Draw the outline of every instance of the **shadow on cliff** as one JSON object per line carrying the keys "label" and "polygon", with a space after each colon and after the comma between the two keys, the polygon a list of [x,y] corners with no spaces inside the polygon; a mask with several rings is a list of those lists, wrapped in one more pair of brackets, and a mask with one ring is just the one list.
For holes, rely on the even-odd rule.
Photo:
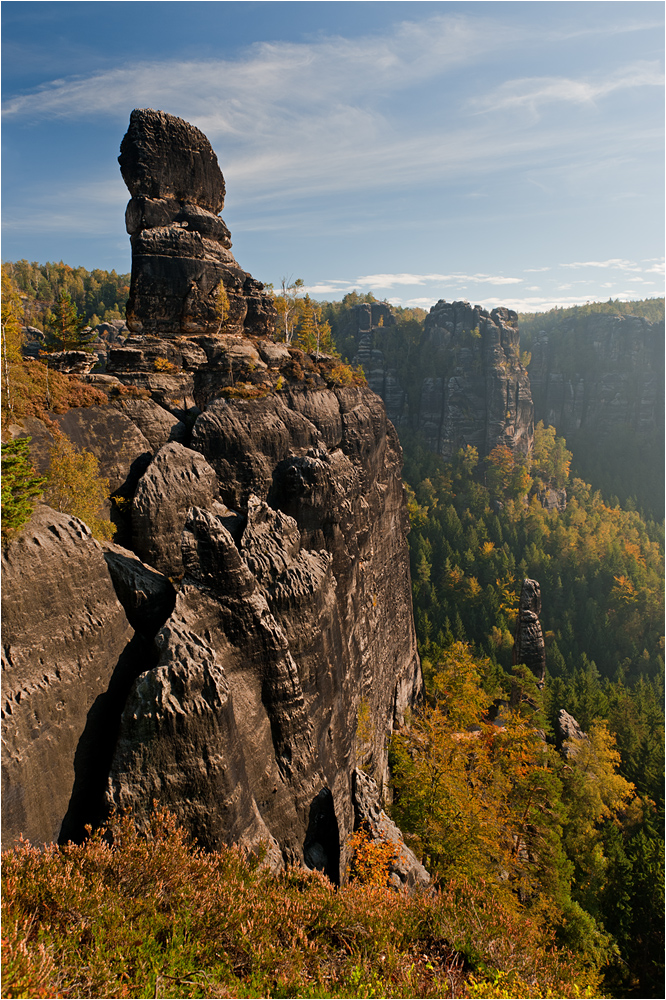
{"label": "shadow on cliff", "polygon": [[310,807],[308,824],[303,851],[305,863],[310,868],[322,871],[334,885],[340,885],[340,845],[339,830],[332,793],[328,788],[323,788],[313,800]]}
{"label": "shadow on cliff", "polygon": [[113,755],[119,732],[121,716],[132,685],[140,674],[155,667],[160,656],[153,637],[136,632],[120,656],[106,692],[98,696],[88,712],[87,721],[76,750],[74,761],[75,778],[67,811],[63,820],[58,840],[60,844],[70,841],[81,843],[86,837],[86,827],[89,823],[94,828],[107,819],[104,797]]}

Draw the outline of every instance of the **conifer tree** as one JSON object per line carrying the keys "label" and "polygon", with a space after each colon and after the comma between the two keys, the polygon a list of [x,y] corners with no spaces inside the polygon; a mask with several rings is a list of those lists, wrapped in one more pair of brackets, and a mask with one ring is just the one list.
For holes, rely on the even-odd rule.
{"label": "conifer tree", "polygon": [[54,309],[47,316],[47,326],[45,347],[48,351],[91,350],[91,342],[95,337],[94,331],[84,329],[85,319],[79,316],[78,310],[69,293],[63,290],[59,294],[54,305]]}
{"label": "conifer tree", "polygon": [[1,465],[2,477],[1,491],[2,503],[2,536],[5,541],[29,520],[36,504],[44,489],[45,479],[37,475],[30,459],[29,446],[31,438],[16,438],[2,446],[2,461]]}

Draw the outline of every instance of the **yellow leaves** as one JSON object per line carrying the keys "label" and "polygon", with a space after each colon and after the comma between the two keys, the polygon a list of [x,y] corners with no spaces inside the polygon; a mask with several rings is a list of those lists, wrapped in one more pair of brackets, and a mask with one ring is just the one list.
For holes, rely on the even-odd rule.
{"label": "yellow leaves", "polygon": [[399,857],[398,851],[395,845],[382,840],[376,840],[372,838],[367,830],[361,827],[349,838],[349,845],[352,855],[352,859],[348,867],[347,873],[350,881],[366,886],[388,887],[390,883],[390,867]]}
{"label": "yellow leaves", "polygon": [[480,549],[480,553],[483,558],[488,558],[493,552],[495,548],[495,543],[491,541],[487,541],[482,544]]}
{"label": "yellow leaves", "polygon": [[629,604],[634,602],[636,598],[636,588],[631,580],[621,574],[620,576],[613,576],[616,584],[611,591],[611,598],[618,603]]}
{"label": "yellow leaves", "polygon": [[115,532],[113,525],[103,514],[103,506],[109,495],[109,480],[99,475],[99,461],[92,453],[84,451],[78,452],[69,439],[62,434],[52,446],[47,488],[44,496],[45,502],[56,510],[76,516],[86,523],[95,537],[99,540],[105,539],[110,540]]}

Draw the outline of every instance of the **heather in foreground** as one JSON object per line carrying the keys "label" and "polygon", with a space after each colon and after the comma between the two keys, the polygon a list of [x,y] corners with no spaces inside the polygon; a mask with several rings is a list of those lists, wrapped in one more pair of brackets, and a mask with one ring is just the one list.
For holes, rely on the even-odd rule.
{"label": "heather in foreground", "polygon": [[129,820],[115,821],[106,833],[96,833],[82,846],[35,848],[26,844],[3,854],[3,961],[2,994],[4,998],[25,997],[563,997],[599,996],[596,976],[571,954],[555,947],[548,935],[527,914],[505,911],[487,886],[452,882],[436,892],[410,898],[378,885],[351,883],[338,891],[319,873],[293,869],[276,875],[236,848],[207,854],[192,846],[168,813],[156,813],[147,837],[138,835]]}

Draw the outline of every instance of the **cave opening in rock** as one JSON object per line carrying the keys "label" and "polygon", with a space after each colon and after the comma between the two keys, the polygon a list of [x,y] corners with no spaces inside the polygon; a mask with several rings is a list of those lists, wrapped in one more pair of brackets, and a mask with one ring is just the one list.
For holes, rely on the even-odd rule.
{"label": "cave opening in rock", "polygon": [[340,850],[339,829],[334,807],[333,797],[329,788],[322,788],[310,805],[309,820],[303,849],[304,861],[309,868],[321,871],[336,885],[340,885]]}

